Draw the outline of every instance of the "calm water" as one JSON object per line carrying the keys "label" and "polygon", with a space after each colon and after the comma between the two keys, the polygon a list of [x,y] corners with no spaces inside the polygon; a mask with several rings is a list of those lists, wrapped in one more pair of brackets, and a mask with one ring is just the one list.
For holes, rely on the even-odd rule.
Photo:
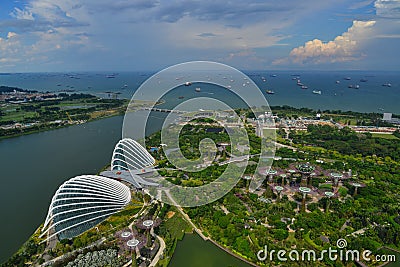
{"label": "calm water", "polygon": [[[306,107],[325,110],[330,109],[350,110],[364,112],[381,112],[385,111],[400,114],[400,72],[345,71],[322,72],[314,71],[299,71],[293,72],[283,71],[246,72],[259,87],[267,98],[270,105],[289,105],[297,107]],[[80,92],[92,93],[107,98],[109,91],[121,93],[119,97],[130,98],[140,84],[153,74],[148,72],[121,72],[110,78],[106,77],[111,73],[34,73],[4,74],[0,75],[0,85],[15,86],[27,89],[43,90],[47,91],[76,90]],[[297,74],[300,78],[301,82],[308,86],[308,90],[302,90],[293,79]],[[186,97],[194,93],[194,86],[188,86],[183,95]],[[242,86],[243,81],[234,81],[231,86]],[[200,95],[209,96],[206,85]],[[347,86],[359,84],[360,89],[351,89]],[[312,93],[313,90],[321,90],[323,94],[317,95]],[[272,95],[266,94],[265,90],[272,90],[276,93]],[[391,83],[392,87],[383,87],[384,83]],[[170,98],[166,100],[175,102],[178,98]],[[270,77],[273,73],[277,77]],[[360,82],[363,78],[367,82]],[[348,76],[351,80],[345,80]],[[337,79],[340,83],[336,84]],[[265,83],[262,77],[266,79]]]}
{"label": "calm water", "polygon": [[0,189],[1,216],[0,225],[0,263],[12,255],[28,238],[44,220],[52,197],[57,188],[66,180],[77,175],[86,174],[96,174],[102,167],[110,162],[113,148],[121,136],[122,117],[115,117],[97,121],[86,124],[40,133],[8,139],[0,141],[0,160],[1,164]]}
{"label": "calm water", "polygon": [[386,265],[384,266],[387,267],[396,267],[400,266],[400,253],[395,251],[386,249],[379,250],[379,252],[382,255],[386,255],[387,258],[387,255],[394,255],[396,260],[394,261],[392,261]]}
{"label": "calm water", "polygon": [[183,240],[177,243],[176,251],[172,258],[169,266],[174,267],[185,267],[189,266],[194,267],[205,267],[203,266],[212,267],[249,267],[252,266],[230,255],[224,251],[220,249],[210,242],[204,241],[201,237],[196,234],[186,234]]}

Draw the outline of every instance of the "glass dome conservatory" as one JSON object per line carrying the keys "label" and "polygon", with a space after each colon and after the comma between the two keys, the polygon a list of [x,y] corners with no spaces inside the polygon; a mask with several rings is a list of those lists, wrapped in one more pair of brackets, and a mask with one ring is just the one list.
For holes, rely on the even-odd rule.
{"label": "glass dome conservatory", "polygon": [[105,177],[93,175],[82,175],[70,179],[62,184],[58,189],[52,199],[42,231],[41,237],[47,235],[47,240],[56,236],[61,240],[74,237],[93,227],[111,215],[119,211],[129,203],[131,199],[130,189],[125,185],[119,182]]}
{"label": "glass dome conservatory", "polygon": [[114,149],[111,164],[111,170],[137,170],[142,169],[153,166],[155,162],[155,160],[144,147],[134,140],[128,138],[124,138],[118,142]]}

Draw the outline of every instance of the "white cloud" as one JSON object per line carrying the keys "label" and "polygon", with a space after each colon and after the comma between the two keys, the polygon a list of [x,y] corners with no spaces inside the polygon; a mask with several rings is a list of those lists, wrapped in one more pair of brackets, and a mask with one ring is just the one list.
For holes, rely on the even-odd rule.
{"label": "white cloud", "polygon": [[400,18],[400,0],[379,0],[375,1],[374,5],[376,9],[376,15],[383,18]]}
{"label": "white cloud", "polygon": [[[219,49],[228,50],[263,48],[273,46],[286,37],[275,33],[274,34],[274,29],[286,27],[287,23],[282,22],[280,25],[271,23],[269,28],[264,23],[260,23],[244,26],[238,28],[226,26],[212,21],[200,21],[190,18],[183,18],[180,23],[168,24],[164,25],[169,42],[175,46],[180,47],[202,49]],[[203,36],[202,33],[208,32],[212,30],[212,38]]]}
{"label": "white cloud", "polygon": [[34,20],[33,13],[28,10],[22,10],[18,8],[14,8],[13,12],[10,13],[10,15],[17,19],[28,20]]}
{"label": "white cloud", "polygon": [[23,68],[32,69],[34,70],[44,64],[60,64],[71,55],[78,53],[81,48],[89,43],[88,37],[85,33],[88,24],[86,18],[79,9],[74,6],[75,1],[69,0],[31,0],[25,5],[23,9],[15,8],[9,15],[14,19],[10,20],[0,21],[0,25],[3,29],[12,28],[14,32],[9,32],[6,39],[0,40],[0,56],[1,62],[24,62]]}
{"label": "white cloud", "polygon": [[[10,66],[13,66],[16,62],[20,61],[20,53],[23,53],[21,44],[17,35],[13,32],[8,32],[7,37],[6,39],[0,38],[0,63],[1,61],[2,65],[0,65],[0,68]],[[2,64],[7,64],[5,66]]]}
{"label": "white cloud", "polygon": [[289,58],[285,59],[279,59],[274,62],[275,65],[284,64],[290,62],[301,64],[305,64],[310,63],[315,64],[331,62],[329,63],[352,61],[362,58],[363,54],[360,48],[360,44],[364,39],[368,37],[371,32],[371,28],[375,25],[376,21],[353,21],[352,26],[345,32],[341,35],[336,37],[333,41],[326,42],[316,39],[307,42],[302,46],[293,49],[290,53]]}
{"label": "white cloud", "polygon": [[[355,20],[350,28],[341,35],[336,37],[332,41],[324,42],[317,38],[309,41],[303,45],[292,49],[288,57],[275,59],[272,65],[287,65],[295,63],[301,65],[310,65],[329,63],[344,63],[346,62],[356,64],[355,61],[361,61],[365,64],[374,64],[370,67],[377,68],[378,60],[383,66],[395,61],[387,57],[398,51],[392,51],[399,39],[400,19],[400,0],[377,0],[373,2],[376,14],[371,17],[369,21],[363,21]],[[352,8],[359,8],[370,4],[369,0],[361,1],[353,5]],[[380,48],[385,47],[385,49]]]}
{"label": "white cloud", "polygon": [[362,8],[368,6],[374,2],[374,0],[366,0],[364,1],[356,2],[349,7],[351,9],[357,9]]}
{"label": "white cloud", "polygon": [[[276,45],[285,38],[284,29],[317,10],[321,10],[333,4],[328,1],[306,0],[299,2],[295,0],[280,1],[250,0],[239,1],[207,0],[202,1],[192,0],[139,0],[135,1],[125,0],[28,0],[24,8],[16,8],[10,13],[14,20],[0,21],[0,30],[10,27],[18,34],[25,51],[35,59],[46,58],[46,62],[50,62],[52,58],[51,52],[57,51],[58,58],[52,62],[61,62],[61,58],[66,61],[72,62],[71,54],[82,53],[80,59],[97,54],[96,61],[116,64],[140,59],[147,61],[146,57],[158,57],[159,64],[171,64],[163,61],[166,57],[190,60],[195,54],[210,58],[222,58],[228,60],[230,54],[240,54],[242,58],[246,57],[244,51],[266,48]],[[21,55],[21,60],[27,59]],[[158,54],[153,56],[155,50]],[[253,58],[253,54],[247,56]]]}
{"label": "white cloud", "polygon": [[395,39],[400,39],[400,34],[380,34],[382,35],[377,35],[376,38],[380,38]]}
{"label": "white cloud", "polygon": [[[13,39],[18,40],[20,53],[14,55],[19,61],[30,63],[19,65],[45,69],[50,64],[62,63],[59,68],[67,66],[81,66],[82,61],[96,68],[104,63],[103,68],[138,65],[135,67],[156,68],[183,60],[200,59],[215,59],[241,67],[242,62],[250,65],[257,61],[257,66],[264,67],[275,57],[290,53],[286,49],[277,47],[283,40],[292,41],[288,37],[297,33],[290,28],[297,23],[310,23],[310,18],[326,19],[321,15],[337,9],[338,1],[304,0],[288,0],[284,1],[260,0],[227,1],[221,0],[112,0],[27,0],[23,8],[16,8],[10,11],[11,19],[0,21],[0,32],[12,32],[8,39],[2,40],[4,46]],[[344,33],[328,42],[314,39],[294,49],[288,57],[275,61],[276,64],[293,63],[347,62],[364,57],[364,46],[370,36],[394,40],[399,33],[399,25],[393,22],[399,0],[375,0],[376,15],[369,22],[357,21]],[[356,9],[368,6],[372,0],[359,0],[351,7]],[[352,0],[339,0],[340,3]],[[323,22],[320,30],[324,30]],[[259,59],[260,54],[265,58]]]}
{"label": "white cloud", "polygon": [[8,38],[12,38],[17,36],[18,35],[14,32],[8,32],[7,37]]}

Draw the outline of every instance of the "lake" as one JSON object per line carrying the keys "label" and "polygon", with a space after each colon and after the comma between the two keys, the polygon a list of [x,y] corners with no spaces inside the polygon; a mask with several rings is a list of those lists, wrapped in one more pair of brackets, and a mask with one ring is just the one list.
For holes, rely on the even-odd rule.
{"label": "lake", "polygon": [[21,246],[45,219],[52,196],[61,184],[68,179],[80,174],[95,174],[111,161],[112,152],[115,145],[121,137],[122,117],[120,116],[65,128],[2,140],[0,142],[0,160],[1,164],[0,187],[1,219],[0,224],[0,262],[6,261]]}
{"label": "lake", "polygon": [[222,250],[212,243],[208,241],[204,241],[199,235],[195,234],[185,234],[183,240],[178,242],[176,248],[175,252],[170,262],[169,266],[176,267],[185,267],[189,266],[194,267],[205,267],[203,266],[212,267],[249,267],[253,266],[244,262]]}

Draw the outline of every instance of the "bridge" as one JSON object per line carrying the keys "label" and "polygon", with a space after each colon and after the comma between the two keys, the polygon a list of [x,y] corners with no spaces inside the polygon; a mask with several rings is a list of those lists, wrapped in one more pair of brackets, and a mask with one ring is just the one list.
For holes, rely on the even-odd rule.
{"label": "bridge", "polygon": [[141,110],[152,111],[168,113],[172,113],[181,114],[187,113],[188,112],[176,110],[165,109],[159,108],[152,107],[154,108],[147,107],[146,108],[142,108]]}

